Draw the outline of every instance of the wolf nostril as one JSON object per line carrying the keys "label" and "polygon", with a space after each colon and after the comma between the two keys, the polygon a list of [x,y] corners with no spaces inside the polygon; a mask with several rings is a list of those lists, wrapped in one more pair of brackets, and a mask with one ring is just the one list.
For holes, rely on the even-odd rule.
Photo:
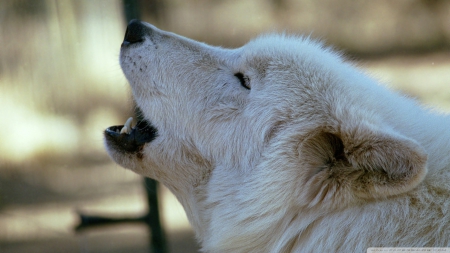
{"label": "wolf nostril", "polygon": [[124,45],[129,44],[141,42],[144,40],[145,35],[149,33],[149,30],[141,21],[134,19],[129,22],[129,23],[127,27],[123,43],[126,44]]}

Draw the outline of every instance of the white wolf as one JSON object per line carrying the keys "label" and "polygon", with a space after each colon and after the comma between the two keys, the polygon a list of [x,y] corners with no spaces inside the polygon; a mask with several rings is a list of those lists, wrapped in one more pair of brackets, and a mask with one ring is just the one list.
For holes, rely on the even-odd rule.
{"label": "white wolf", "polygon": [[365,252],[368,247],[450,247],[450,118],[424,110],[412,100],[385,89],[329,48],[308,38],[283,35],[268,35],[260,37],[237,49],[227,49],[211,46],[160,30],[149,24],[135,20],[129,23],[121,49],[120,64],[131,86],[135,101],[144,119],[132,128],[129,120],[124,126],[109,127],[105,132],[106,147],[111,157],[120,165],[137,173],[160,181],[172,191],[182,204],[204,252]]}

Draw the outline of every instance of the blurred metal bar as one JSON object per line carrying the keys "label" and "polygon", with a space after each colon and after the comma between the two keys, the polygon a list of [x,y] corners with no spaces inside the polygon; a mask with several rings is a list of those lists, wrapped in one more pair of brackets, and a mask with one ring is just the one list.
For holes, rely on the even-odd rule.
{"label": "blurred metal bar", "polygon": [[147,222],[147,215],[141,217],[117,218],[107,217],[103,216],[87,215],[79,212],[78,214],[80,218],[80,222],[75,228],[75,232],[80,232],[86,229],[93,227],[97,227],[107,225],[111,225],[121,223]]}
{"label": "blurred metal bar", "polygon": [[166,239],[164,231],[160,221],[159,208],[157,192],[158,184],[155,180],[148,178],[144,178],[144,182],[146,187],[147,199],[149,207],[149,213],[146,217],[146,222],[151,230],[150,239],[151,245],[154,253],[164,253],[168,252],[167,247]]}
{"label": "blurred metal bar", "polygon": [[140,4],[139,5],[140,1],[138,0],[123,0],[123,6],[125,17],[125,19],[127,23],[133,19],[141,19]]}

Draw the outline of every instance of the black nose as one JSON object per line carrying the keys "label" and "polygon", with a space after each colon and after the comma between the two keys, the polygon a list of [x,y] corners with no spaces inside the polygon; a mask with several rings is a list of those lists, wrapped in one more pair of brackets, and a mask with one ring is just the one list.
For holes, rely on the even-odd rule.
{"label": "black nose", "polygon": [[133,19],[128,24],[123,43],[123,45],[126,45],[134,43],[138,43],[144,41],[145,36],[148,35],[151,30],[140,21],[135,19]]}

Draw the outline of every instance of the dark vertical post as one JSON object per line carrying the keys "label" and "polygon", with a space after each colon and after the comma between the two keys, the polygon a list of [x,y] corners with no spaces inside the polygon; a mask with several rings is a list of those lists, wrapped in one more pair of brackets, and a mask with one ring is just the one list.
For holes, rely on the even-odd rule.
{"label": "dark vertical post", "polygon": [[141,17],[139,0],[123,0],[123,5],[124,9],[125,17],[127,23],[133,19],[140,19]]}
{"label": "dark vertical post", "polygon": [[168,252],[164,232],[160,222],[160,218],[158,206],[159,206],[158,202],[157,189],[158,184],[155,180],[148,178],[143,178],[146,186],[147,198],[149,206],[149,211],[147,219],[147,223],[151,231],[151,242],[153,250],[153,253],[164,253]]}
{"label": "dark vertical post", "polygon": [[[149,237],[151,252],[156,253],[164,253],[168,252],[164,232],[160,220],[158,198],[158,184],[155,180],[148,178],[144,178],[144,184],[147,196],[149,211],[146,217],[146,222],[150,230],[150,239]],[[134,19],[141,19],[141,14],[140,9],[139,0],[123,0],[123,4],[125,13],[125,18],[127,23]],[[142,113],[136,109],[135,113],[138,120],[142,120]]]}

